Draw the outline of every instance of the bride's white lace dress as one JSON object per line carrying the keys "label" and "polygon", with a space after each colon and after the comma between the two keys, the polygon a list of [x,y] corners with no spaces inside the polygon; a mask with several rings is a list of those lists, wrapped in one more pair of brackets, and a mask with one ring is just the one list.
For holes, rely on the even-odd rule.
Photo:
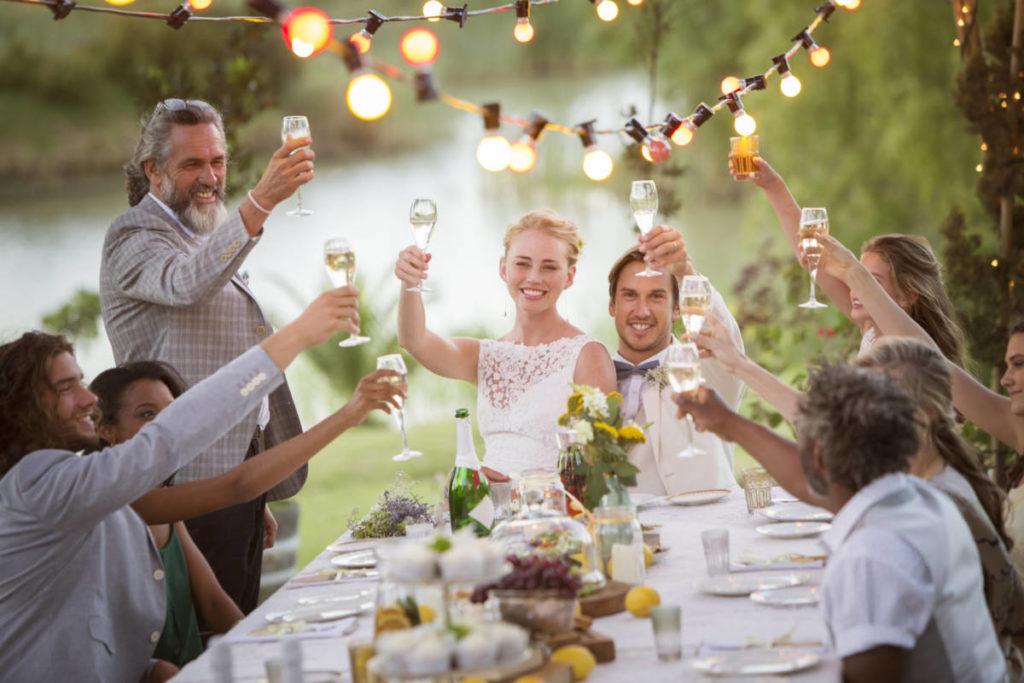
{"label": "bride's white lace dress", "polygon": [[544,344],[531,346],[496,340],[481,340],[478,365],[478,426],[485,443],[484,464],[503,473],[510,474],[533,468],[556,469],[558,452],[555,437],[556,419],[565,412],[578,357],[585,345],[597,341],[583,334]]}

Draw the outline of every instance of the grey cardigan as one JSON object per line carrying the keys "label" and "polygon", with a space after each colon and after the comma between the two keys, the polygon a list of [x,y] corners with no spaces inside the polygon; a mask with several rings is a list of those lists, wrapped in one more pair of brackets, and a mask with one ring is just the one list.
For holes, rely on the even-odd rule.
{"label": "grey cardigan", "polygon": [[62,450],[40,450],[27,455],[0,479],[0,681],[100,681],[105,682],[138,681],[144,674],[163,626],[165,605],[162,563],[145,525],[128,505],[203,451],[261,403],[262,397],[281,384],[284,376],[263,350],[257,346],[186,392],[128,442],[85,456]]}

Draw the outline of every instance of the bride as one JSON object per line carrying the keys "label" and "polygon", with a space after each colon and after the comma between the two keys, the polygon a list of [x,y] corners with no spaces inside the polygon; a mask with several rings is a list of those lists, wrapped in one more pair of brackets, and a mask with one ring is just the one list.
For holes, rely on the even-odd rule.
{"label": "bride", "polygon": [[592,385],[607,393],[616,390],[616,374],[606,348],[561,317],[555,307],[561,293],[573,284],[581,243],[576,224],[548,209],[528,212],[505,231],[503,254],[498,270],[516,307],[513,329],[498,339],[446,338],[427,329],[421,295],[406,290],[426,279],[430,255],[411,245],[400,253],[394,272],[403,285],[399,301],[398,343],[426,368],[439,375],[477,384],[478,425],[485,442],[484,466],[507,476],[532,468],[554,469],[557,464],[557,447],[554,436],[557,417],[564,413],[571,383]]}

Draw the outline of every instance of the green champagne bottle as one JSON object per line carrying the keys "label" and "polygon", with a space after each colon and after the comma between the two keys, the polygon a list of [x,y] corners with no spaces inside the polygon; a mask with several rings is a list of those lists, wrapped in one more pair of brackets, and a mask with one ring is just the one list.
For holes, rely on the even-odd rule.
{"label": "green champagne bottle", "polygon": [[469,525],[478,536],[488,536],[494,521],[494,507],[486,477],[482,474],[473,439],[472,426],[467,409],[461,408],[455,411],[457,443],[455,462],[449,481],[448,492],[449,509],[453,531]]}

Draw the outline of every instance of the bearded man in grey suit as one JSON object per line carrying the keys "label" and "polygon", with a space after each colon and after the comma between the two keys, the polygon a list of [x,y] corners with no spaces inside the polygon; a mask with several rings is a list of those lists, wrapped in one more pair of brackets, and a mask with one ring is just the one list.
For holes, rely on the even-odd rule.
{"label": "bearded man in grey suit", "polygon": [[[247,276],[239,269],[262,235],[263,225],[272,210],[313,177],[313,155],[308,138],[288,142],[275,152],[264,174],[237,210],[228,213],[224,201],[228,157],[221,116],[210,104],[197,100],[168,99],[158,104],[144,123],[136,150],[126,169],[130,209],[116,218],[107,232],[103,248],[100,281],[102,313],[116,363],[154,359],[173,365],[191,386],[207,377],[271,334],[271,326],[247,285]],[[246,614],[257,605],[262,549],[272,544],[276,526],[264,502],[288,497],[299,491],[307,475],[305,466],[262,498],[186,521],[188,529],[227,592]],[[286,382],[224,436],[175,475],[180,482],[219,476],[252,455],[301,433],[301,425]]]}

